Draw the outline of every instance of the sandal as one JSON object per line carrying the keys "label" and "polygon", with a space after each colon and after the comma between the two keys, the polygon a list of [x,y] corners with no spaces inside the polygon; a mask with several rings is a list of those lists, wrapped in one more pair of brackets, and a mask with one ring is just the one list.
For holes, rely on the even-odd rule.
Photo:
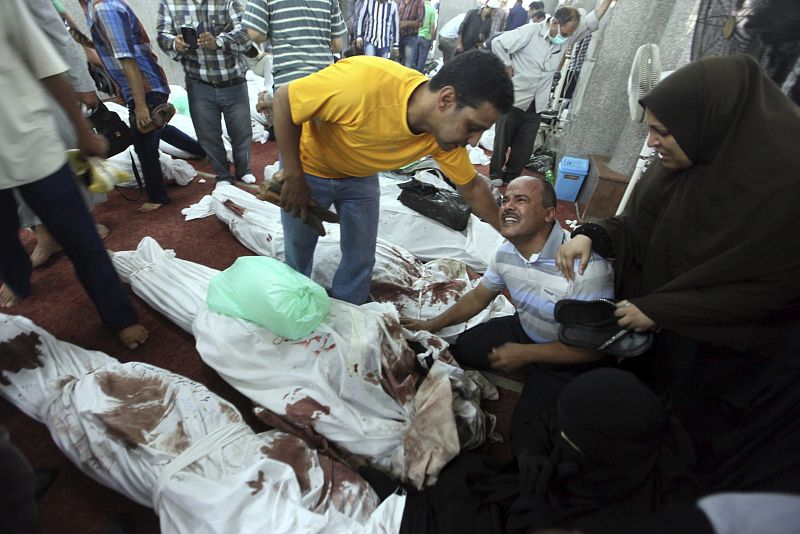
{"label": "sandal", "polygon": [[558,332],[559,340],[566,345],[583,348],[590,348],[613,356],[626,358],[640,355],[649,350],[653,342],[653,332],[639,333],[619,327],[614,313],[616,306],[611,300],[603,299],[592,301],[585,301],[566,299],[556,303],[554,314],[556,319],[560,324]]}
{"label": "sandal", "polygon": [[153,108],[150,113],[151,121],[150,126],[145,129],[139,129],[140,133],[148,133],[155,130],[164,128],[175,114],[176,110],[172,104],[168,103],[164,103]]}

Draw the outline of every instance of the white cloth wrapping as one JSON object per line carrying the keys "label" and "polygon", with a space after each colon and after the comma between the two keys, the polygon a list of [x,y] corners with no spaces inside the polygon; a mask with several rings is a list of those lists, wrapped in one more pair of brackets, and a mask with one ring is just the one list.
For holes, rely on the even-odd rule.
{"label": "white cloth wrapping", "polygon": [[[184,186],[191,182],[197,174],[196,170],[187,162],[180,159],[176,159],[164,152],[159,152],[159,161],[164,178],[168,181],[173,180],[178,186]],[[107,159],[107,162],[128,175],[130,179],[117,185],[124,187],[137,187],[138,184],[135,179],[131,161],[131,155],[136,165],[141,180],[144,181],[142,167],[137,154],[132,145],[125,150]]]}
{"label": "white cloth wrapping", "polygon": [[[475,215],[471,215],[466,231],[459,232],[420,214],[405,206],[397,199],[400,193],[398,186],[401,181],[382,174],[380,180],[381,193],[378,237],[402,247],[421,260],[426,261],[442,258],[447,258],[461,261],[476,271],[481,273],[485,271],[497,248],[504,242],[504,238],[490,225],[482,222]],[[435,185],[440,188],[451,189],[442,179],[427,171],[420,171],[415,174],[416,179]]]}
{"label": "white cloth wrapping", "polygon": [[[268,91],[271,95],[272,91],[271,85],[268,89],[265,86],[265,79],[249,69],[246,74],[247,86],[250,111],[253,142],[266,143],[269,139],[269,133],[267,129],[272,124],[272,120],[262,113],[256,110],[256,106],[258,102],[258,96],[261,91]],[[271,58],[269,62],[271,64]]]}
{"label": "white cloth wrapping", "polygon": [[[345,451],[364,457],[372,464],[418,487],[433,483],[440,469],[462,449],[480,445],[492,431],[493,421],[478,408],[480,399],[497,393],[484,390],[459,368],[446,351],[447,343],[428,332],[406,333],[424,348],[417,356],[408,345],[393,305],[376,303],[358,306],[332,299],[330,312],[320,326],[304,338],[291,342],[253,323],[211,312],[204,301],[208,282],[215,271],[175,259],[173,251],[163,251],[152,238],[144,238],[135,252],[117,252],[113,260],[121,275],[147,303],[183,327],[195,313],[192,328],[201,358],[238,391],[297,428],[311,429]],[[432,368],[420,385],[414,362],[415,358]]]}
{"label": "white cloth wrapping", "polygon": [[[379,238],[376,247],[376,258],[370,292],[373,301],[393,303],[401,315],[422,319],[429,319],[437,316],[455,303],[477,283],[470,280],[465,264],[453,259],[439,259],[424,263],[402,248]],[[257,254],[284,260],[284,240],[279,208],[272,204],[258,200],[253,195],[227,183],[220,183],[212,194],[212,207],[217,217],[227,223],[233,235],[244,245]],[[339,225],[324,223],[327,235],[319,239],[315,252],[313,269],[311,278],[324,287],[329,288],[341,259]],[[498,316],[514,314],[514,306],[501,294],[489,306],[467,322],[451,326],[436,334],[450,342],[466,329]]]}
{"label": "white cloth wrapping", "polygon": [[162,533],[251,533],[262,532],[305,533],[398,532],[405,498],[394,494],[378,506],[377,496],[357,474],[343,464],[313,450],[296,436],[275,430],[256,435],[244,424],[237,409],[196,382],[139,361],[122,364],[105,354],[84,349],[59,340],[24,317],[0,315],[0,350],[3,354],[0,393],[20,409],[47,426],[60,450],[88,476],[141,504],[156,508]]}
{"label": "white cloth wrapping", "polygon": [[[400,247],[422,261],[429,261],[439,259],[451,259],[460,261],[476,271],[481,273],[485,271],[497,248],[504,242],[504,238],[489,225],[480,221],[475,215],[471,216],[466,230],[462,232],[457,231],[416,212],[396,200],[400,193],[398,185],[409,178],[398,179],[388,174],[380,174],[380,188],[381,192],[378,237],[384,241]],[[438,187],[452,189],[441,179],[428,171],[418,171],[415,176],[419,180],[434,184]],[[192,210],[193,218],[214,213],[210,207],[205,211]],[[265,177],[275,168],[268,165],[265,169]]]}

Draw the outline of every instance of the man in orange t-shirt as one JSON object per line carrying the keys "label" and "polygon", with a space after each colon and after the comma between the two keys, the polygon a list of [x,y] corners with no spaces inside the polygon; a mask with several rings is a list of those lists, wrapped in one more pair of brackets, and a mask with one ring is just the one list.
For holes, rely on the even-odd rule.
{"label": "man in orange t-shirt", "polygon": [[289,83],[276,91],[274,103],[274,126],[283,164],[282,215],[287,263],[299,272],[310,276],[317,234],[304,224],[310,198],[325,208],[334,205],[340,218],[342,260],[334,276],[331,293],[333,297],[356,304],[366,303],[372,275],[379,214],[379,186],[377,172],[400,168],[426,156],[432,156],[480,218],[498,228],[497,208],[488,186],[479,177],[469,160],[465,144],[477,145],[482,133],[513,104],[513,87],[501,62],[492,55],[476,51],[462,55],[446,64],[431,81],[419,72],[382,58],[359,56],[342,60],[316,73]]}

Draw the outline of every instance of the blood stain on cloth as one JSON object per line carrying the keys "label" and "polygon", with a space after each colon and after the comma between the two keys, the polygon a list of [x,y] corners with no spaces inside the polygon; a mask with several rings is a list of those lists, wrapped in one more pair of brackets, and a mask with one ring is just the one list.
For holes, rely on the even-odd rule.
{"label": "blood stain on cloth", "polygon": [[269,445],[265,445],[260,448],[260,452],[271,459],[284,463],[292,467],[296,477],[302,493],[308,492],[310,488],[310,478],[309,473],[313,466],[310,449],[304,442],[295,436],[287,434],[281,434],[274,439]]}
{"label": "blood stain on cloth", "polygon": [[[109,436],[121,440],[128,449],[153,441],[149,435],[159,424],[174,404],[174,397],[166,398],[167,386],[161,379],[155,376],[137,376],[125,375],[113,372],[105,372],[96,374],[96,381],[105,395],[120,402],[112,411],[98,414],[98,418],[106,425]],[[173,446],[177,447],[188,443],[183,427],[180,425],[175,428],[176,436],[170,436]],[[182,452],[176,448],[176,452]]]}
{"label": "blood stain on cloth", "polygon": [[425,293],[431,293],[430,304],[447,304],[452,300],[456,300],[466,287],[466,282],[462,280],[447,280],[449,281],[438,282],[430,284],[425,288]]}
{"label": "blood stain on cloth", "polygon": [[405,287],[396,284],[381,282],[375,282],[371,285],[369,294],[372,299],[377,302],[384,302],[397,303],[401,301],[403,296],[414,301],[418,298],[418,293],[409,286]]}
{"label": "blood stain on cloth", "polygon": [[263,471],[259,469],[258,474],[258,479],[246,482],[248,486],[254,490],[251,493],[253,496],[259,493],[263,489],[265,480],[265,475]]}
{"label": "blood stain on cloth", "polygon": [[313,426],[314,422],[323,414],[330,415],[330,407],[323,405],[314,399],[306,396],[291,404],[287,404],[285,409],[286,417],[294,423],[303,426]]}
{"label": "blood stain on cloth", "polygon": [[44,362],[41,361],[42,353],[37,347],[40,341],[40,336],[34,332],[22,333],[6,341],[0,342],[0,384],[9,385],[12,383],[3,375],[4,372],[17,373],[24,369],[33,369],[44,366]]}

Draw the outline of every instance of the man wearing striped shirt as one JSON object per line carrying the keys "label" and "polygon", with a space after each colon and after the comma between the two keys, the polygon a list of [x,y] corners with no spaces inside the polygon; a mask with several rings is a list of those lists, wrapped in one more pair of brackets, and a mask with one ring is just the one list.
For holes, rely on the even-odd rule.
{"label": "man wearing striped shirt", "polygon": [[[206,152],[218,179],[233,182],[222,137],[221,116],[225,118],[226,129],[231,139],[236,178],[249,182],[256,181],[250,169],[250,147],[252,139],[248,93],[243,70],[239,64],[239,57],[251,44],[241,23],[243,9],[240,0],[207,0],[201,3],[190,0],[160,0],[157,23],[158,41],[160,48],[174,60],[181,62],[185,72],[190,112],[200,144]],[[196,34],[197,43],[186,43],[182,34],[183,28]]]}
{"label": "man wearing striped shirt", "polygon": [[494,319],[463,332],[451,350],[457,360],[474,368],[514,371],[531,364],[549,374],[557,374],[564,381],[583,365],[599,360],[600,355],[593,350],[570,347],[558,341],[558,325],[554,317],[554,304],[561,299],[591,300],[614,297],[613,269],[609,261],[593,255],[583,275],[572,283],[567,281],[555,267],[555,255],[559,247],[570,238],[555,218],[556,194],[551,183],[538,177],[520,176],[509,184],[499,209],[501,233],[508,241],[500,246],[479,284],[457,303],[436,318],[425,321],[403,319],[402,323],[408,328],[436,332],[448,326],[465,322],[485,308],[506,289],[517,310],[516,315]]}
{"label": "man wearing striped shirt", "polygon": [[425,16],[425,9],[423,0],[400,0],[398,9],[399,17],[399,36],[400,58],[402,63],[409,68],[415,68],[416,64],[416,55],[418,33],[423,23]]}
{"label": "man wearing striped shirt", "polygon": [[399,13],[397,4],[392,0],[365,0],[359,13],[356,32],[356,48],[363,49],[365,55],[389,58],[391,52],[391,57],[395,58],[399,57]]}
{"label": "man wearing striped shirt", "polygon": [[333,52],[341,51],[341,41],[346,29],[338,2],[334,0],[248,0],[242,23],[250,39],[256,42],[264,42],[268,40],[272,41],[274,90],[292,81],[316,72],[333,63]]}

